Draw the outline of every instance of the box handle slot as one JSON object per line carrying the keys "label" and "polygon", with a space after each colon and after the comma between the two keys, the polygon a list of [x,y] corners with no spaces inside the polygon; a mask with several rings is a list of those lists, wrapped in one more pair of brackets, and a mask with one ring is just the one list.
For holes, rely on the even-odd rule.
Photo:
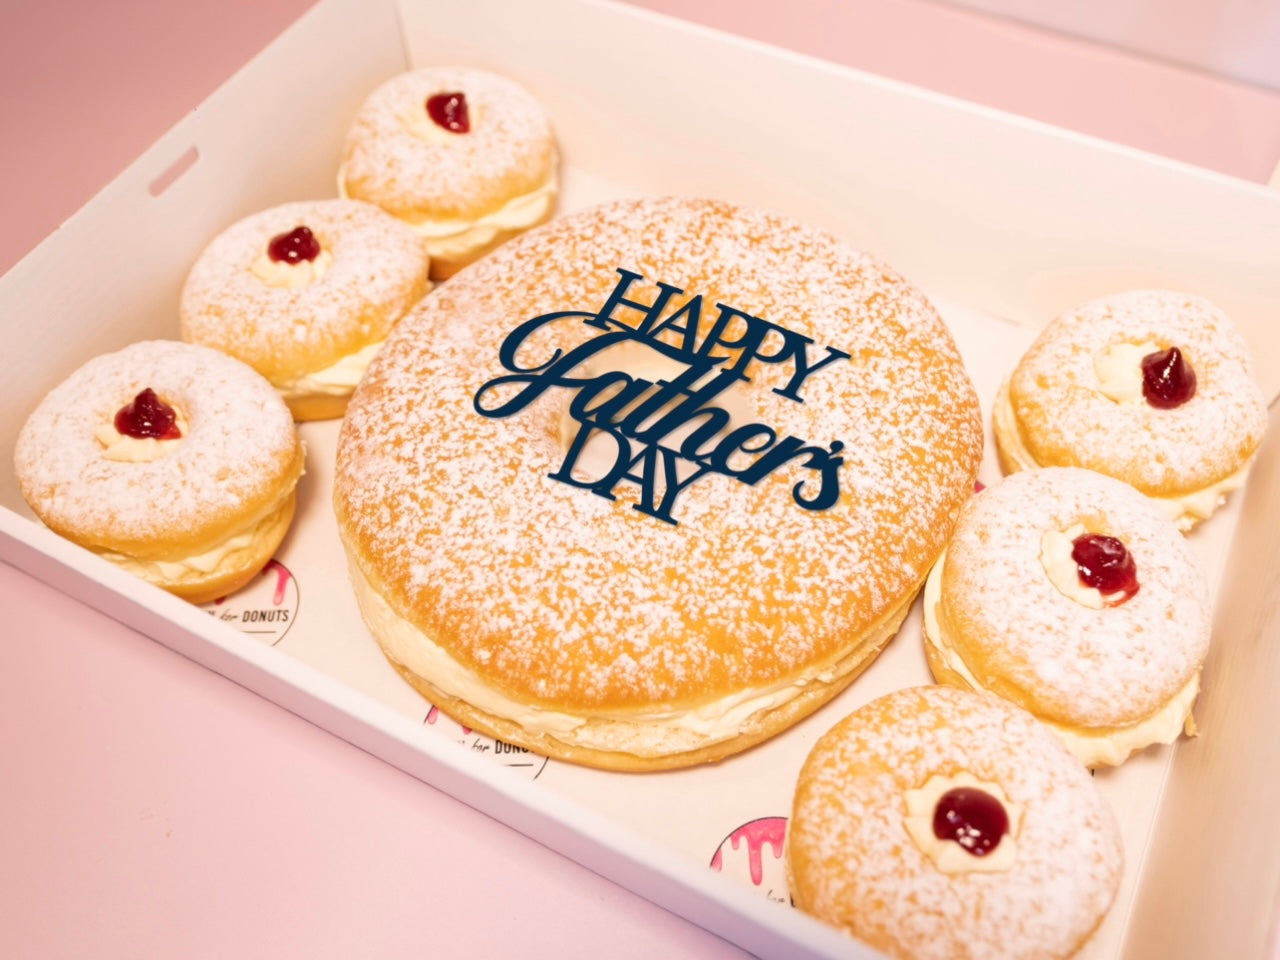
{"label": "box handle slot", "polygon": [[158,197],[166,191],[199,160],[199,150],[194,145],[189,148],[164,171],[150,182],[148,186],[148,191],[151,196]]}

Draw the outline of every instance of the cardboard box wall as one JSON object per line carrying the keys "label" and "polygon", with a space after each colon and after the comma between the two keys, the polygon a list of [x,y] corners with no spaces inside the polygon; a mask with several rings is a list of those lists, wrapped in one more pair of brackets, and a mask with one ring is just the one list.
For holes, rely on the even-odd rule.
{"label": "cardboard box wall", "polygon": [[[564,154],[565,208],[636,193],[708,195],[774,209],[835,231],[915,279],[974,337],[1000,330],[1008,357],[1056,312],[1087,297],[1144,285],[1188,289],[1210,297],[1231,314],[1250,342],[1267,397],[1280,391],[1280,198],[1265,189],[615,4],[553,0],[530,3],[323,0],[0,281],[0,320],[9,343],[0,447],[7,464],[20,423],[46,390],[89,357],[145,337],[176,336],[176,302],[184,274],[210,237],[237,218],[284,200],[332,195],[340,140],[360,101],[379,81],[412,65],[455,62],[487,67],[519,79],[548,106]],[[1274,690],[1280,680],[1279,442],[1274,422],[1246,495],[1201,538],[1221,580],[1213,649],[1197,714],[1204,736],[1162,754],[1147,775],[1156,800],[1137,817],[1151,838],[1129,851],[1131,880],[1099,957],[1268,956],[1280,898],[1280,822],[1266,806],[1280,773]],[[585,787],[578,798],[550,791],[422,733],[414,697],[365,677],[322,637],[305,657],[259,643],[54,537],[33,521],[9,468],[0,471],[0,557],[761,956],[871,956],[799,914],[776,906],[648,838]],[[290,538],[340,559],[326,523],[326,463],[311,456],[308,519]],[[309,445],[322,455],[333,437],[319,426]],[[826,728],[840,715],[828,709],[807,730]],[[647,778],[637,792],[662,792],[663,778]],[[890,649],[905,661],[904,635]]]}

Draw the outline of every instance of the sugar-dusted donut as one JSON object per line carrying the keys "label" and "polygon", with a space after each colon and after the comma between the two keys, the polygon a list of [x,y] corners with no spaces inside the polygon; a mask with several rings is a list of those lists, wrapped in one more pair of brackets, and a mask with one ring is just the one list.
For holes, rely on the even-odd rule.
{"label": "sugar-dusted donut", "polygon": [[940,686],[903,689],[869,703],[838,723],[815,743],[799,774],[786,842],[790,889],[796,906],[892,957],[904,960],[1053,960],[1072,956],[1094,932],[1112,904],[1123,872],[1123,849],[1114,816],[1089,775],[1041,723],[1017,707],[992,696]]}
{"label": "sugar-dusted donut", "polygon": [[[849,683],[894,634],[972,489],[983,443],[978,403],[948,330],[925,297],[901,276],[829,235],[786,219],[717,202],[668,198],[617,202],[555,220],[512,241],[439,287],[393,333],[354,396],[338,442],[334,503],[363,615],[391,662],[432,702],[469,726],[543,754],[608,768],[644,770],[715,760],[769,737],[815,709]],[[606,436],[604,459],[588,463],[589,440]],[[668,363],[633,363],[634,349]]]}
{"label": "sugar-dusted donut", "polygon": [[340,195],[371,201],[412,225],[424,237],[431,255],[433,279],[443,279],[516,234],[547,219],[553,213],[558,187],[558,156],[549,119],[539,101],[513,80],[475,68],[432,66],[397,75],[376,88],[361,106],[347,132],[338,179]]}
{"label": "sugar-dusted donut", "polygon": [[1206,299],[1174,291],[1140,290],[1089,301],[1059,316],[1043,330],[1001,389],[994,408],[994,433],[1005,472],[1037,466],[1079,466],[1120,478],[1158,501],[1185,531],[1212,514],[1229,492],[1241,486],[1266,426],[1265,402],[1252,375],[1247,346],[1227,316]]}
{"label": "sugar-dusted donut", "polygon": [[1081,468],[1042,468],[1015,473],[977,495],[962,514],[943,560],[932,571],[925,593],[925,638],[929,662],[937,680],[989,691],[1016,702],[1050,725],[1086,765],[1116,764],[1153,743],[1171,743],[1187,728],[1192,729],[1191,712],[1211,634],[1211,601],[1208,583],[1187,541],[1157,505],[1125,483]]}
{"label": "sugar-dusted donut", "polygon": [[356,201],[333,199],[291,202],[257,212],[229,226],[208,244],[189,272],[180,299],[181,336],[185,340],[214,347],[245,362],[265,376],[280,392],[298,421],[340,417],[355,386],[378,347],[401,316],[429,290],[428,257],[420,238],[403,224],[372,205]]}
{"label": "sugar-dusted donut", "polygon": [[296,485],[303,469],[303,449],[287,407],[265,379],[243,363],[210,348],[173,341],[142,341],[90,360],[47,394],[24,424],[15,446],[15,467],[22,494],[36,515],[53,531],[180,597],[199,604],[228,594],[250,580],[268,562],[287,531],[294,513]]}

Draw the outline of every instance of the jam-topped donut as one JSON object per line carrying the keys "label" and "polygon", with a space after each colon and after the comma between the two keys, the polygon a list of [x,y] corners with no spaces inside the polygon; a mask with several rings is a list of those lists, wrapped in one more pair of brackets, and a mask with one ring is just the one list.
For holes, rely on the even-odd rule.
{"label": "jam-topped donut", "polygon": [[182,339],[214,347],[251,365],[276,387],[298,420],[338,418],[373,355],[401,316],[430,290],[428,257],[420,238],[403,224],[372,205],[356,201],[335,199],[286,203],[254,214],[232,224],[210,242],[190,270],[179,301]]}
{"label": "jam-topped donut", "polygon": [[1040,468],[1012,474],[975,497],[962,514],[944,558],[931,572],[924,596],[926,652],[936,680],[984,690],[1014,701],[1047,723],[1086,765],[1114,765],[1153,743],[1170,743],[1192,726],[1191,713],[1210,639],[1211,605],[1209,586],[1186,539],[1159,507],[1126,483],[1080,468]]}
{"label": "jam-topped donut", "polygon": [[939,686],[900,690],[867,704],[838,723],[816,742],[800,771],[785,843],[790,887],[794,905],[892,957],[913,960],[956,960],[1000,957],[1004,960],[1050,960],[1072,956],[1093,933],[1113,903],[1123,870],[1123,851],[1115,818],[1086,770],[1028,712],[988,695]]}
{"label": "jam-topped donut", "polygon": [[1120,478],[1159,502],[1184,531],[1210,516],[1230,491],[1242,486],[1266,425],[1265,403],[1252,373],[1246,344],[1228,318],[1206,299],[1178,292],[1145,289],[1085,302],[1049,323],[1023,357],[997,397],[992,423],[1002,465],[1006,472],[1038,466],[1078,466]]}
{"label": "jam-topped donut", "polygon": [[294,513],[296,484],[303,471],[303,448],[287,407],[265,379],[241,362],[209,348],[173,341],[144,341],[90,360],[44,397],[20,431],[15,450],[15,466],[22,493],[34,512],[50,529],[168,591],[198,604],[238,590],[266,565],[287,532]]}
{"label": "jam-topped donut", "polygon": [[514,239],[438,287],[392,334],[353,398],[338,443],[334,503],[362,614],[389,659],[426,698],[467,726],[546,755],[612,769],[649,770],[716,760],[772,736],[820,706],[851,682],[893,636],[972,490],[983,442],[977,398],[946,326],[920,290],[881,263],[823,232],[778,216],[713,201],[667,198],[621,201],[563,217]]}
{"label": "jam-topped donut", "polygon": [[539,101],[514,81],[482,70],[445,66],[417,69],[392,78],[374,90],[360,108],[347,133],[338,178],[340,194],[372,202],[412,225],[424,238],[432,258],[432,279],[443,279],[516,234],[547,219],[553,211],[558,188],[558,156],[550,123]]}

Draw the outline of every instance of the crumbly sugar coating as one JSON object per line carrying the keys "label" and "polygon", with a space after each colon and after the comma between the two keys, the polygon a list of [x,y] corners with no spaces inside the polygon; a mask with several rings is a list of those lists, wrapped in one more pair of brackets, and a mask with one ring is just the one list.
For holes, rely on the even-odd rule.
{"label": "crumbly sugar coating", "polygon": [[[1252,372],[1247,346],[1229,318],[1206,299],[1174,291],[1138,290],[1086,302],[1054,319],[1044,330],[1018,364],[1010,380],[1009,395],[1022,441],[1040,466],[1080,466],[1122,479],[1149,495],[1169,497],[1196,491],[1226,478],[1246,463],[1260,443],[1266,424],[1265,403]],[[1196,373],[1196,393],[1187,403],[1172,409],[1157,409],[1145,403],[1117,403],[1101,392],[1093,358],[1111,344],[1153,342],[1162,350],[1177,346]]]}
{"label": "crumbly sugar coating", "polygon": [[[181,338],[216,348],[249,364],[273,382],[287,381],[326,368],[366,346],[384,339],[398,320],[429,290],[427,253],[420,237],[400,221],[370,204],[354,200],[336,199],[290,202],[258,212],[232,224],[212,240],[193,265],[180,296]],[[306,225],[333,258],[322,276],[311,284],[293,288],[268,285],[251,270],[255,260],[265,253],[271,238]]]}
{"label": "crumbly sugar coating", "polygon": [[[23,426],[15,448],[15,466],[25,500],[52,530],[86,546],[146,559],[167,559],[200,553],[238,529],[277,508],[302,472],[302,447],[289,410],[268,382],[246,365],[211,348],[173,341],[142,341],[90,360],[47,394]],[[148,386],[183,414],[190,432],[151,462],[122,462],[105,458],[96,431]]]}
{"label": "crumbly sugar coating", "polygon": [[[900,689],[850,714],[816,742],[800,773],[787,838],[788,866],[795,905],[894,957],[915,960],[1046,960],[1071,956],[1095,929],[1111,905],[1123,871],[1123,851],[1116,821],[1086,770],[1033,716],[992,696],[938,686]],[[1016,858],[1008,872],[942,873],[907,833],[905,791],[920,788],[934,775],[951,776],[964,772],[997,786],[1021,812],[1015,835]]]}
{"label": "crumbly sugar coating", "polygon": [[[979,406],[949,333],[924,295],[880,263],[829,236],[779,217],[714,202],[670,198],[619,202],[554,221],[513,241],[433,292],[396,330],[359,386],[340,435],[334,502],[349,553],[395,610],[507,696],[574,714],[692,707],[755,686],[784,682],[814,664],[832,661],[918,588],[972,490],[982,446]],[[823,511],[804,511],[791,498],[792,487],[814,474],[794,463],[751,486],[717,473],[687,486],[677,503],[675,527],[634,510],[637,486],[621,483],[611,500],[551,479],[566,457],[556,438],[568,390],[552,389],[514,417],[489,419],[474,412],[473,398],[484,383],[504,373],[498,351],[508,333],[532,317],[559,310],[599,311],[618,281],[619,267],[641,273],[648,283],[631,294],[648,298],[658,280],[704,296],[703,326],[715,319],[711,304],[724,303],[809,336],[815,360],[829,344],[854,358],[830,365],[805,380],[800,404],[774,394],[792,374],[789,364],[753,367],[748,394],[761,422],[815,445],[844,442],[839,503]],[[574,319],[544,328],[526,343],[520,362],[531,363],[598,333]]]}
{"label": "crumbly sugar coating", "polygon": [[[391,78],[375,89],[359,109],[347,133],[342,155],[342,184],[347,195],[372,202],[395,215],[409,219],[475,220],[502,207],[507,201],[539,188],[555,173],[557,155],[550,122],[541,104],[519,84],[505,77],[472,68],[437,66],[410,71]],[[434,94],[464,92],[472,121],[469,133],[445,134],[425,140],[413,134],[404,117],[424,113],[426,100]]]}

